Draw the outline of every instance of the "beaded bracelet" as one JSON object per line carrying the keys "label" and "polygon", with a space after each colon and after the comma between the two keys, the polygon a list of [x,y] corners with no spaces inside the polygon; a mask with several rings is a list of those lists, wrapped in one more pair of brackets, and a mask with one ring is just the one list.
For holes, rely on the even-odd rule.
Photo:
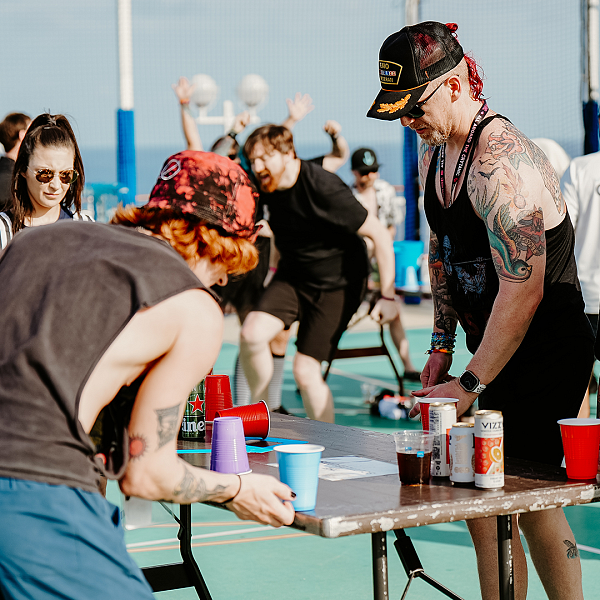
{"label": "beaded bracelet", "polygon": [[189,99],[181,99],[180,101],[180,105],[189,105],[190,101]]}
{"label": "beaded bracelet", "polygon": [[429,354],[436,352],[451,354],[454,353],[456,334],[441,332],[432,332],[431,347],[426,353]]}

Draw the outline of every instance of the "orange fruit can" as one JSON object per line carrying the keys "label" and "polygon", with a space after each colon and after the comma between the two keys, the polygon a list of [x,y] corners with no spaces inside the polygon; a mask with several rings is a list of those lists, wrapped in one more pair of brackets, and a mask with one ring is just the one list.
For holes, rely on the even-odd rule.
{"label": "orange fruit can", "polygon": [[475,413],[474,433],[475,445],[475,487],[487,489],[498,489],[504,487],[504,451],[503,416],[500,411],[480,410]]}

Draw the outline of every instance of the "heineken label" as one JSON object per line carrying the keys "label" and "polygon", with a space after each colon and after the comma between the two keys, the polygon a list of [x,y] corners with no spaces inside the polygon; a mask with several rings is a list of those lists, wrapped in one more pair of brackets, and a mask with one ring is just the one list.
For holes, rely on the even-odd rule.
{"label": "heineken label", "polygon": [[182,421],[179,439],[195,441],[204,441],[205,437],[205,407],[204,380],[203,380],[193,388],[189,394],[184,415]]}

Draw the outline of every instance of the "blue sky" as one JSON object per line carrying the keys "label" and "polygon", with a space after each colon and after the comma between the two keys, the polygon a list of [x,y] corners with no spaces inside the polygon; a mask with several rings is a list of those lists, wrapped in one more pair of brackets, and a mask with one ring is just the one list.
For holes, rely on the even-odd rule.
{"label": "blue sky", "polygon": [[[259,73],[270,85],[269,101],[259,114],[264,121],[282,121],[286,114],[285,99],[298,91],[311,93],[316,108],[295,131],[297,146],[310,154],[328,150],[328,138],[319,130],[329,117],[339,121],[352,148],[368,144],[380,150],[387,160],[383,174],[387,179],[397,179],[402,169],[393,164],[401,155],[402,128],[398,122],[381,122],[364,117],[378,90],[377,61],[381,41],[404,25],[403,0],[302,0],[293,3],[282,0],[133,0],[134,85],[139,185],[148,186],[146,172],[159,172],[158,157],[183,147],[177,103],[170,86],[182,75],[210,74],[222,90],[213,114],[220,112],[224,98],[236,101],[235,88],[245,73]],[[95,180],[110,180],[115,174],[110,157],[116,145],[115,111],[118,107],[118,82],[116,0],[0,0],[4,60],[0,64],[0,114],[18,110],[34,116],[45,110],[70,115],[84,156],[88,173]],[[504,0],[500,3],[487,0],[421,0],[421,19],[459,22],[458,36],[465,50],[471,50],[487,74],[484,89],[491,107],[507,116],[530,137],[554,137],[572,156],[581,153],[580,0]],[[204,126],[199,130],[207,146],[222,132],[217,126]],[[143,150],[153,151],[149,165]]]}

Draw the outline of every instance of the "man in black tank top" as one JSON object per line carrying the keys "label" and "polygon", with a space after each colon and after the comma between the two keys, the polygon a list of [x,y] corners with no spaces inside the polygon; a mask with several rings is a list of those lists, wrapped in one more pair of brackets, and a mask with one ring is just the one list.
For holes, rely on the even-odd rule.
{"label": "man in black tank top", "polygon": [[[435,318],[430,357],[421,377],[424,389],[414,395],[458,399],[458,415],[464,414],[477,398],[479,408],[499,410],[504,414],[505,455],[559,465],[563,455],[558,419],[577,416],[591,369],[593,336],[585,314],[573,255],[574,235],[556,174],[543,152],[506,119],[490,110],[481,95],[482,83],[475,61],[465,55],[454,34],[457,25],[428,22],[405,28],[389,37],[381,47],[379,64],[382,89],[367,116],[388,120],[398,119],[421,136],[420,175],[425,191],[425,209],[431,230],[430,272]],[[538,572],[546,590],[553,590],[553,598],[583,599],[579,560],[568,551],[565,540],[574,545],[573,535],[561,509],[522,514],[519,520],[536,565],[545,565]],[[497,570],[488,566],[497,563],[494,518],[467,521],[478,557],[479,576],[484,600],[498,597]],[[461,377],[449,376],[456,328],[460,321],[473,357]],[[526,597],[526,562],[518,535],[513,538],[516,598]],[[544,370],[556,363],[570,376],[568,386],[560,390]]]}
{"label": "man in black tank top", "polygon": [[292,491],[273,477],[251,474],[242,477],[199,469],[180,459],[176,452],[177,435],[190,390],[207,375],[218,355],[222,341],[223,315],[208,286],[227,283],[228,274],[243,273],[256,266],[255,234],[256,190],[242,169],[226,158],[209,153],[185,151],[168,159],[145,207],[119,207],[112,225],[64,221],[48,227],[34,227],[17,233],[0,258],[0,450],[0,599],[87,598],[153,598],[151,589],[126,551],[118,511],[98,493],[100,476],[105,470],[88,435],[100,411],[107,406],[121,417],[115,454],[104,450],[106,457],[123,456],[119,484],[124,494],[184,504],[207,501],[224,503],[240,517],[278,526],[293,522]]}

